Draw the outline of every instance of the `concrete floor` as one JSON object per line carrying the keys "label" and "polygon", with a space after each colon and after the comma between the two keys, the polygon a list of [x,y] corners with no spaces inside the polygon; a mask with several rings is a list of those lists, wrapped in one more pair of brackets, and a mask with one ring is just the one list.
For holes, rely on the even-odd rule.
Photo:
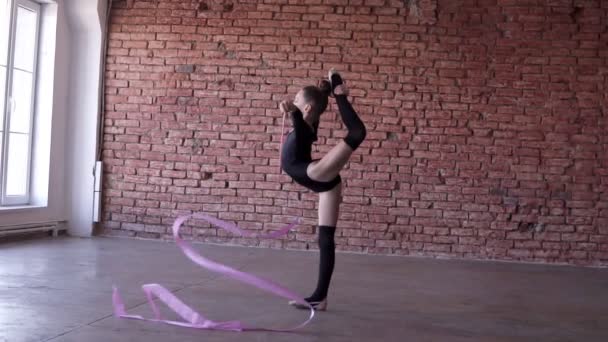
{"label": "concrete floor", "polygon": [[[216,320],[239,319],[250,323],[287,325],[302,319],[305,313],[286,306],[284,301],[195,267],[172,243],[104,238],[84,239],[68,238],[44,239],[0,243],[0,342],[50,341],[57,342],[156,341],[205,342],[222,341],[583,341],[608,341],[608,270],[556,266],[339,254],[331,294],[329,311],[319,313],[310,325],[294,333],[245,332],[241,333],[197,330],[116,318],[111,315],[111,288],[114,283],[119,286],[130,313],[151,314],[140,288],[143,283],[157,282],[173,290],[187,303]],[[316,277],[317,253],[200,245],[196,245],[197,249],[211,258],[274,280],[303,294],[308,294]]]}

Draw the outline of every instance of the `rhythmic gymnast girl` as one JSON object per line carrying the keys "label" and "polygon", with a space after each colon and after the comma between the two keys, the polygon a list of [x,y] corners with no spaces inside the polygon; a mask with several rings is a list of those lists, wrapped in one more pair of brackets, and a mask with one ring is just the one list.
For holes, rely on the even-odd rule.
{"label": "rhythmic gymnast girl", "polygon": [[[364,140],[366,135],[366,128],[347,99],[348,90],[339,73],[332,69],[328,75],[328,80],[322,80],[318,86],[307,86],[300,90],[293,101],[284,101],[279,104],[283,114],[289,113],[292,119],[293,129],[286,138],[282,147],[281,160],[281,167],[295,182],[319,194],[318,225],[320,260],[317,287],[310,297],[304,298],[316,310],[326,310],[328,291],[335,261],[335,248],[334,235],[339,214],[339,206],[341,202],[341,178],[339,173],[346,164],[352,154]],[[330,94],[335,98],[342,119],[348,131],[347,135],[322,158],[313,160],[311,154],[313,142],[317,140],[317,133],[320,117],[327,108]],[[308,307],[292,301],[288,304],[301,309],[308,309]]]}

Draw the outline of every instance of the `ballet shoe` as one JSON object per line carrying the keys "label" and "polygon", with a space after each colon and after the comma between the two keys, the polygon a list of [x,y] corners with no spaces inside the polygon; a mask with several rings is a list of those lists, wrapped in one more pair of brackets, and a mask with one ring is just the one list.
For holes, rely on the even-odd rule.
{"label": "ballet shoe", "polygon": [[333,67],[328,73],[328,78],[331,84],[332,93],[335,97],[336,96],[335,91],[336,87],[343,84],[343,81],[341,76]]}
{"label": "ballet shoe", "polygon": [[[325,311],[327,310],[328,302],[326,297],[324,300],[320,301],[314,301],[308,302],[313,308],[316,311]],[[288,304],[295,307],[295,308],[304,310],[308,310],[309,308],[308,306],[292,300],[288,302]]]}

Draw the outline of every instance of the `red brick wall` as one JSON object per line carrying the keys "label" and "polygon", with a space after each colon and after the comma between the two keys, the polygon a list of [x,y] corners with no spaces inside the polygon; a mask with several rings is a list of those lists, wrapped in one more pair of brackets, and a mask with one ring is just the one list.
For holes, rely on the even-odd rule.
{"label": "red brick wall", "polygon": [[[358,252],[524,260],[608,265],[608,32],[608,1],[537,0],[417,1],[372,0],[250,1],[205,1],[159,0],[114,2],[106,72],[104,233],[164,239],[176,214],[194,211],[212,213],[250,229],[275,229],[292,217],[305,216],[305,224],[283,241],[261,241],[230,237],[200,222],[193,222],[184,232],[195,240],[291,248],[315,248],[316,196],[291,182],[288,176],[278,173],[279,100],[292,96],[303,85],[316,83],[331,66],[344,71],[354,104],[368,127],[368,137],[342,174],[345,182],[337,242],[339,249]],[[346,134],[333,105],[322,123],[316,156],[325,152]]]}

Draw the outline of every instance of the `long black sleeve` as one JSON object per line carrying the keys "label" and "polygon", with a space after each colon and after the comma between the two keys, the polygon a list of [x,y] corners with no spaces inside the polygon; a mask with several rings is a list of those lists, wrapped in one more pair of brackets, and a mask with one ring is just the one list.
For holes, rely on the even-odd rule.
{"label": "long black sleeve", "polygon": [[308,131],[307,124],[303,119],[303,115],[300,110],[296,110],[290,113],[291,114],[292,124],[296,135],[296,139],[298,140],[302,139],[307,132]]}
{"label": "long black sleeve", "polygon": [[298,110],[297,110],[290,113],[294,130],[286,138],[282,154],[283,165],[288,168],[294,161],[307,162],[312,160],[311,156],[312,146],[313,143],[317,138],[315,129],[309,126],[303,118],[303,114]]}

